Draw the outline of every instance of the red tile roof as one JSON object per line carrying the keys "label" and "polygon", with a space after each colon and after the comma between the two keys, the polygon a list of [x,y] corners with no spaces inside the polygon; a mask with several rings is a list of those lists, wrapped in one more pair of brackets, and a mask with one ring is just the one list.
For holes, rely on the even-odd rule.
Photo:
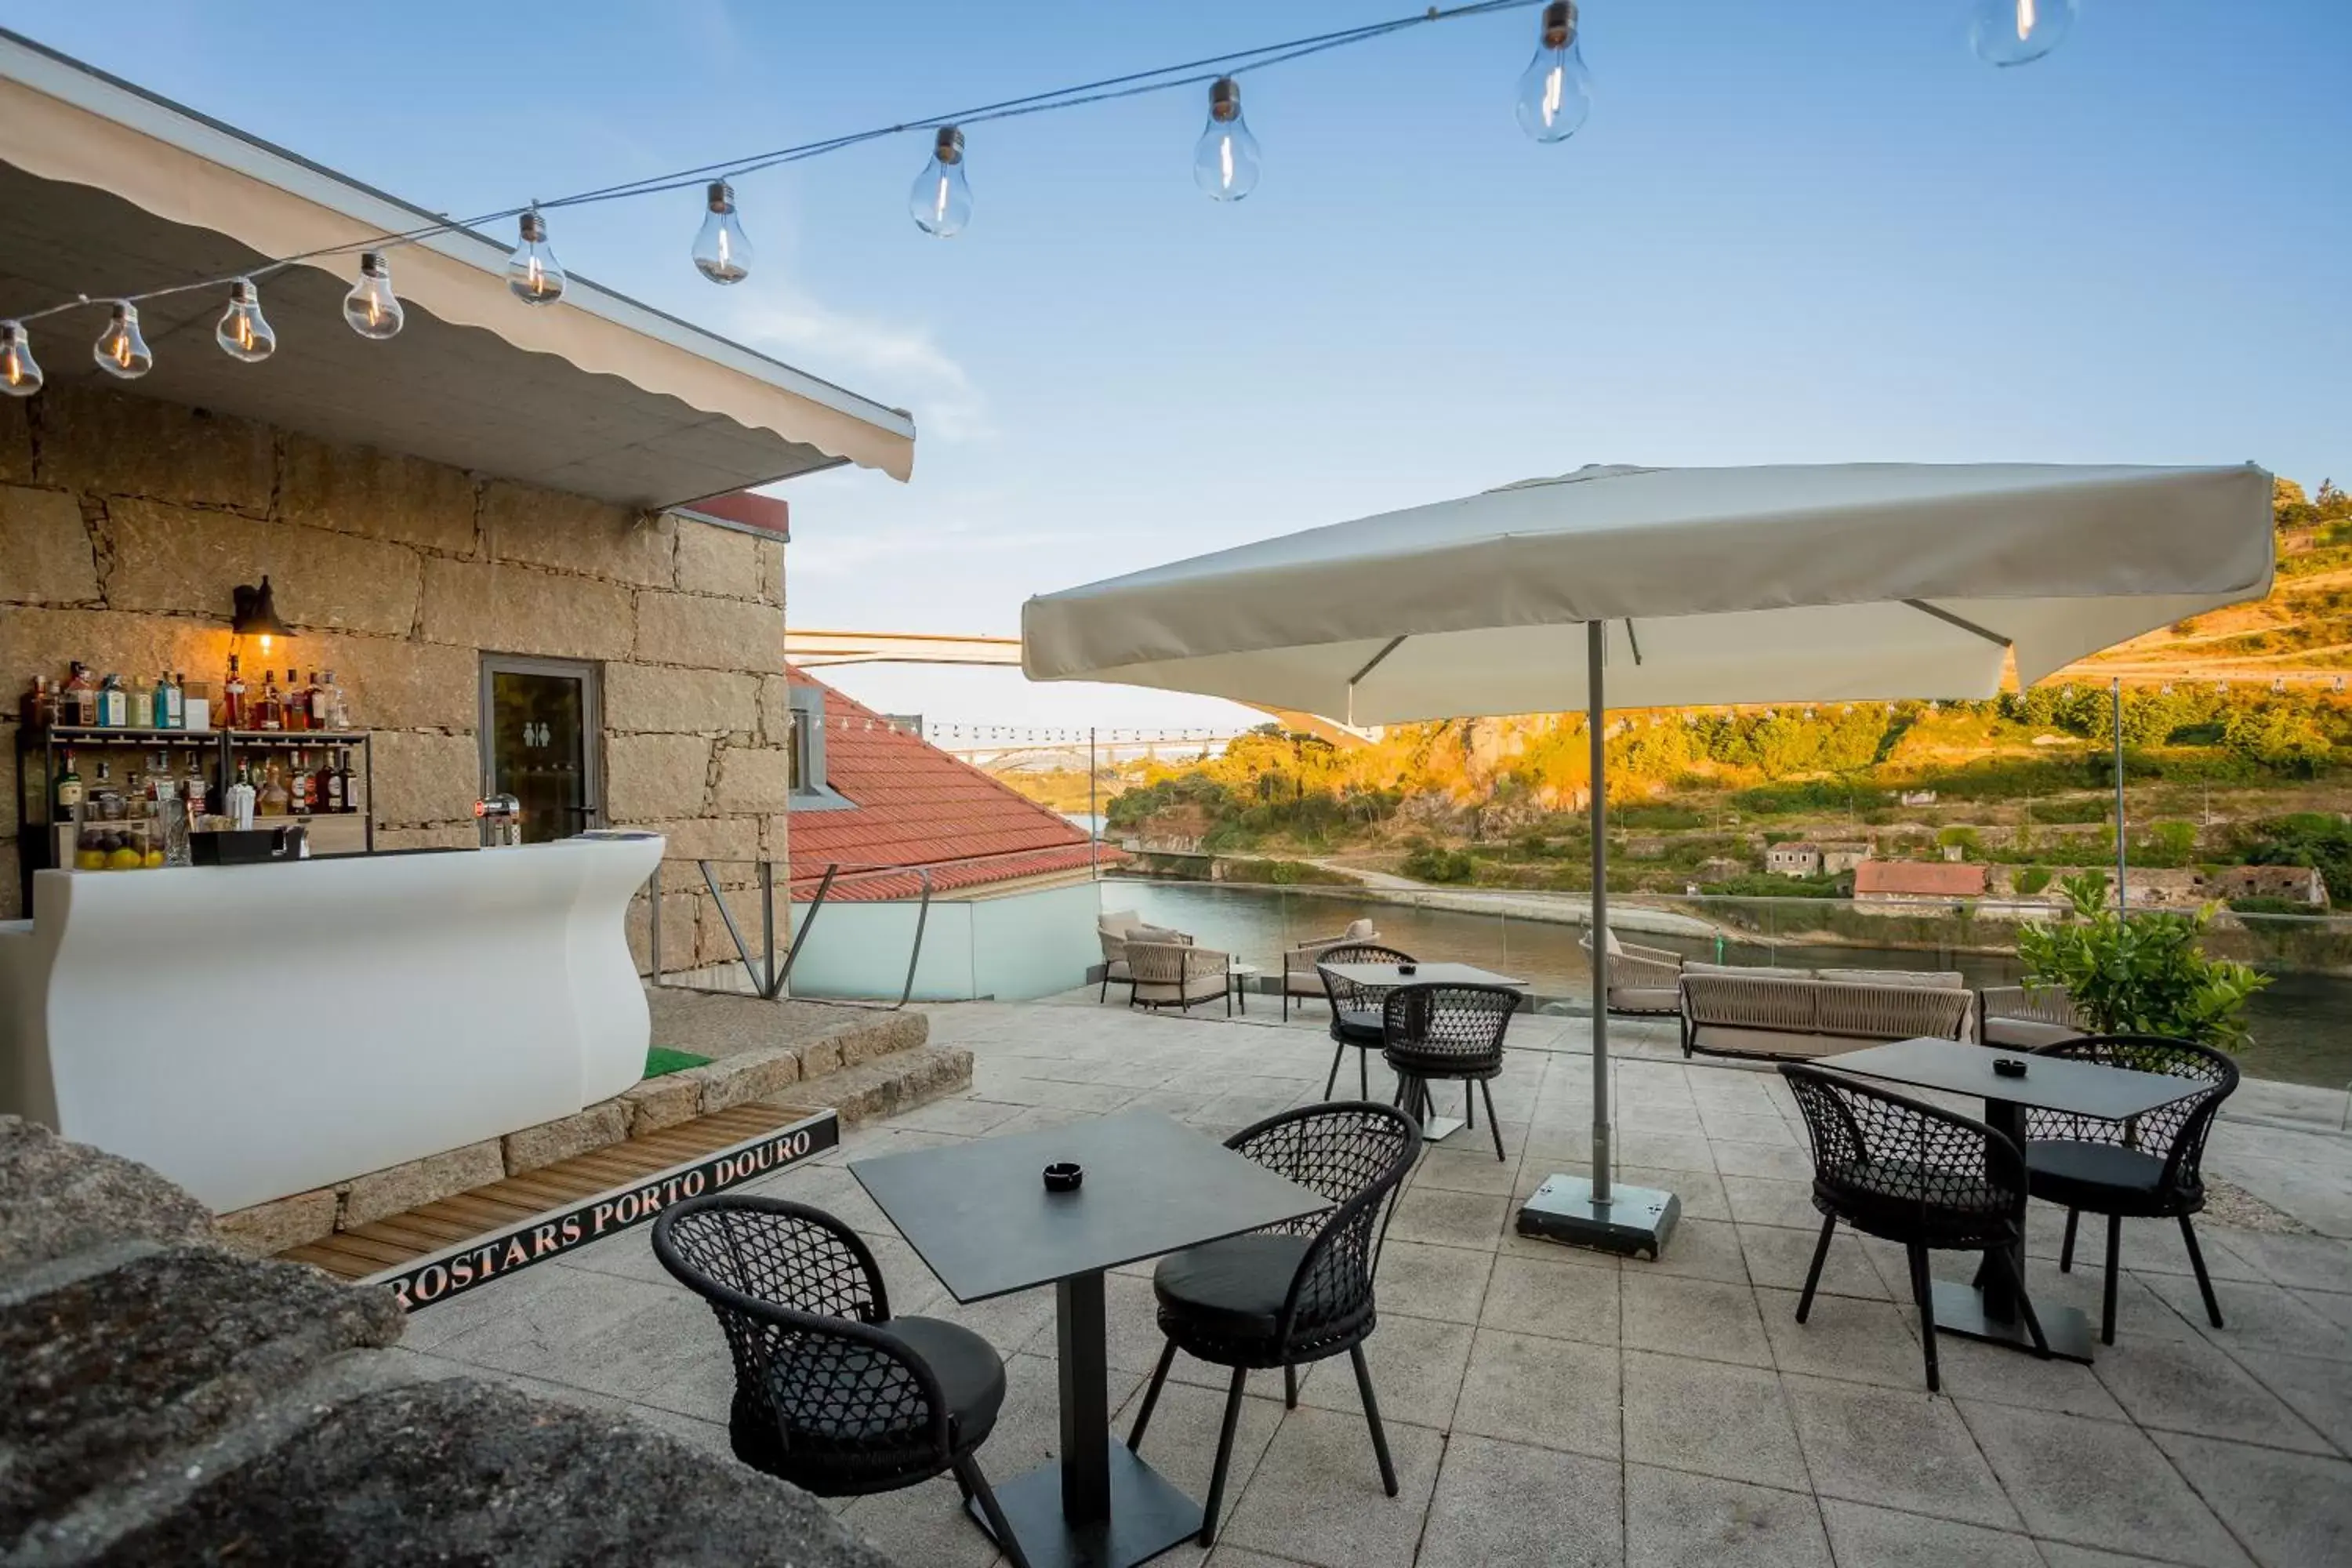
{"label": "red tile roof", "polygon": [[[843,868],[827,900],[870,901],[919,896],[920,880],[912,868],[929,865],[935,895],[1013,879],[1085,869],[1095,854],[1087,834],[1063,817],[913,734],[892,728],[883,717],[797,668],[790,668],[791,682],[824,692],[826,784],[856,805],[854,809],[794,812],[788,826],[793,897],[804,901],[811,898],[829,862]],[[904,875],[851,877],[852,869],[906,866]],[[1107,845],[1099,852],[1105,865],[1124,858]]]}
{"label": "red tile roof", "polygon": [[1937,862],[1866,859],[1855,868],[1855,897],[1872,894],[1947,898],[1980,896],[1987,889],[1987,869],[1983,865],[1961,862]]}

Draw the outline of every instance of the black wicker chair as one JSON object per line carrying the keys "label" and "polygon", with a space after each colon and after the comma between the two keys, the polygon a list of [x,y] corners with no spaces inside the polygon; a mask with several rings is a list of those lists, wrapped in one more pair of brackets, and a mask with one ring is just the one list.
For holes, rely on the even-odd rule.
{"label": "black wicker chair", "polygon": [[728,1342],[738,1377],[729,1421],[732,1449],[742,1462],[823,1497],[896,1490],[950,1472],[968,1501],[976,1500],[997,1542],[1018,1568],[1027,1565],[975,1457],[998,1416],[1006,1389],[1003,1361],[980,1334],[942,1320],[891,1317],[880,1272],[866,1243],[844,1223],[809,1205],[774,1199],[713,1194],[664,1211],[654,1227],[653,1247],[663,1267],[709,1302]]}
{"label": "black wicker chair", "polygon": [[2067,1209],[2060,1269],[2071,1272],[2079,1215],[2084,1210],[2107,1216],[2101,1342],[2114,1343],[2122,1219],[2176,1217],[2212,1326],[2222,1327],[2222,1315],[2189,1217],[2205,1206],[2200,1158],[2214,1116],[2239,1082],[2239,1068],[2213,1047],[2158,1037],[2118,1035],[2087,1037],[2049,1044],[2034,1053],[2195,1080],[2204,1086],[2179,1100],[2121,1122],[2025,1107],[2025,1154],[2031,1194]]}
{"label": "black wicker chair", "polygon": [[1360,984],[1332,973],[1328,966],[1336,963],[1411,963],[1411,956],[1395,949],[1374,943],[1355,943],[1335,947],[1318,955],[1316,963],[1331,1009],[1330,1036],[1335,1040],[1335,1052],[1325,1091],[1327,1101],[1332,1096],[1341,1060],[1349,1046],[1360,1051],[1360,1093],[1364,1100],[1370,1099],[1368,1054],[1383,1047],[1382,1000],[1389,987]]}
{"label": "black wicker chair", "polygon": [[1779,1069],[1790,1086],[1809,1130],[1815,1165],[1812,1202],[1825,1219],[1795,1315],[1801,1324],[1809,1315],[1836,1225],[1842,1219],[1862,1233],[1905,1245],[1919,1318],[1927,1389],[1939,1388],[1933,1298],[1927,1262],[1929,1250],[1956,1249],[1983,1252],[1988,1267],[1987,1288],[2011,1291],[2038,1353],[2047,1356],[2047,1342],[2026,1291],[2021,1250],[2027,1200],[2024,1158],[2011,1139],[1986,1124],[1809,1065],[1784,1062]]}
{"label": "black wicker chair", "polygon": [[1488,1084],[1502,1070],[1505,1033],[1522,999],[1517,989],[1475,984],[1409,984],[1390,991],[1383,1003],[1383,1058],[1398,1076],[1397,1104],[1424,1121],[1432,1112],[1429,1086],[1433,1081],[1461,1080],[1464,1085],[1465,1123],[1475,1126],[1471,1093],[1473,1083],[1485,1101],[1498,1161],[1507,1159]]}
{"label": "black wicker chair", "polygon": [[1281,1366],[1287,1405],[1297,1406],[1297,1367],[1346,1352],[1350,1356],[1384,1488],[1393,1497],[1399,1489],[1361,1345],[1376,1326],[1373,1279],[1392,1200],[1421,1150],[1420,1130],[1410,1115],[1370,1102],[1338,1102],[1286,1111],[1234,1134],[1226,1146],[1331,1200],[1336,1206],[1304,1219],[1174,1253],[1160,1261],[1153,1277],[1160,1327],[1168,1337],[1127,1442],[1138,1449],[1178,1350],[1233,1372],[1199,1542],[1213,1542],[1248,1373]]}

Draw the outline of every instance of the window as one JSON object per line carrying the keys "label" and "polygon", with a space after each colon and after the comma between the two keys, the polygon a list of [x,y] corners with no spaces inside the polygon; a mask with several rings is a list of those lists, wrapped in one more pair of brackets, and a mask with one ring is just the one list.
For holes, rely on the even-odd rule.
{"label": "window", "polygon": [[829,786],[826,769],[824,690],[815,687],[794,686],[790,689],[791,710],[788,741],[790,794],[788,805],[791,810],[827,810],[854,808],[854,804]]}

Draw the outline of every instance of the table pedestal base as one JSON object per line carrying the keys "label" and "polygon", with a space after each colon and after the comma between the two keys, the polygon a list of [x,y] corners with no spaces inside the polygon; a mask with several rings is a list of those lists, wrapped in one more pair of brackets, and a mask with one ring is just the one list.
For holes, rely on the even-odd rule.
{"label": "table pedestal base", "polygon": [[1423,1135],[1425,1142],[1440,1142],[1468,1124],[1462,1118],[1432,1114],[1423,1122]]}
{"label": "table pedestal base", "polygon": [[[995,1487],[998,1503],[1032,1568],[1129,1568],[1197,1535],[1202,1522],[1202,1508],[1117,1440],[1108,1440],[1111,1500],[1108,1520],[1087,1524],[1072,1524],[1064,1516],[1062,1468],[1057,1461]],[[987,1523],[974,1502],[966,1510],[987,1531]]]}
{"label": "table pedestal base", "polygon": [[[2032,1353],[2033,1346],[2021,1317],[2005,1321],[1989,1315],[1979,1289],[1963,1282],[1931,1279],[1933,1306],[1937,1330]],[[2088,1364],[2094,1361],[2095,1337],[2091,1322],[2082,1311],[2069,1305],[2054,1304],[2036,1308],[2053,1357]]]}

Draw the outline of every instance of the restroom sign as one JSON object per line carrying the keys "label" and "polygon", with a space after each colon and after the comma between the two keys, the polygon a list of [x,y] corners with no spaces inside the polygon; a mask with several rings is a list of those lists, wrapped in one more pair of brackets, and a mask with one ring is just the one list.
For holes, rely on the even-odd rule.
{"label": "restroom sign", "polygon": [[550,1210],[508,1230],[485,1235],[369,1277],[361,1283],[389,1286],[404,1310],[413,1312],[531,1265],[548,1260],[649,1221],[671,1205],[786,1169],[839,1143],[838,1114],[827,1109],[795,1122],[562,1207]]}

